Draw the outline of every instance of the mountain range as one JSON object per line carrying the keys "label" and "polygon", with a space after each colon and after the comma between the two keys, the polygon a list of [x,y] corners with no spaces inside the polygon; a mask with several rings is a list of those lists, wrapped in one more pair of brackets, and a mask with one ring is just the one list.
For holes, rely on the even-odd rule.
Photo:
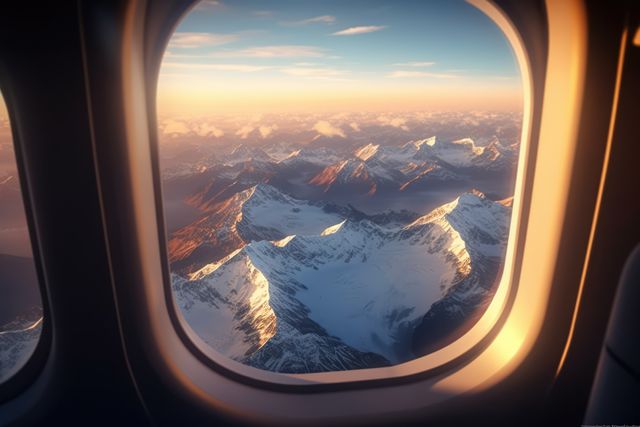
{"label": "mountain range", "polygon": [[[196,241],[217,254],[202,257],[213,261],[188,274],[173,274],[172,285],[177,304],[193,329],[213,348],[226,356],[252,366],[278,372],[315,372],[385,366],[409,360],[438,337],[437,330],[430,334],[428,326],[456,313],[463,315],[478,309],[490,297],[505,248],[510,214],[508,203],[492,201],[480,192],[468,192],[423,216],[409,218],[400,214],[370,217],[354,209],[296,199],[263,183],[239,193],[201,224],[197,235],[215,230],[216,237]],[[198,247],[195,241],[184,247]]]}

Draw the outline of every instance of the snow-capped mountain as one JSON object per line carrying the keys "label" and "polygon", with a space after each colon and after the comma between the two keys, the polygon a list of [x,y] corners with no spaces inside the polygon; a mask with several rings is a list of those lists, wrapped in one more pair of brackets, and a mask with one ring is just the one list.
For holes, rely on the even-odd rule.
{"label": "snow-capped mountain", "polygon": [[514,150],[503,146],[497,139],[492,140],[487,146],[477,146],[471,137],[457,140],[445,142],[439,140],[430,145],[430,155],[433,157],[446,164],[458,168],[473,168],[484,171],[500,171],[515,166],[516,159]]}
{"label": "snow-capped mountain", "polygon": [[[496,202],[489,201],[480,193],[476,193],[479,198],[467,205],[467,209],[454,212],[461,213],[468,209],[469,215],[448,215],[448,220],[454,227],[466,229],[465,247],[470,256],[470,273],[452,287],[445,297],[435,303],[425,315],[416,327],[412,339],[413,353],[417,356],[427,354],[444,346],[456,339],[466,330],[466,326],[472,325],[483,313],[491,300],[498,282],[500,270],[504,260],[504,253],[508,236],[512,197]],[[491,217],[503,217],[501,221],[493,221]],[[436,216],[441,213],[435,210]]]}
{"label": "snow-capped mountain", "polygon": [[239,145],[228,155],[224,157],[224,163],[231,166],[240,163],[251,161],[270,162],[274,162],[274,159],[269,156],[265,151],[257,147],[250,146],[246,145]]}
{"label": "snow-capped mountain", "polygon": [[281,193],[273,187],[265,184],[260,184],[235,194],[217,205],[195,222],[175,232],[169,242],[169,259],[175,271],[192,271],[210,262],[219,260],[231,252],[254,240],[270,240],[279,239],[291,234],[317,234],[327,227],[345,219],[344,213],[326,203],[302,201]]}
{"label": "snow-capped mountain", "polygon": [[310,180],[309,184],[320,187],[326,192],[365,194],[374,195],[381,187],[393,184],[398,176],[398,172],[388,168],[383,164],[375,159],[364,161],[358,158],[353,158],[341,161],[328,166]]}
{"label": "snow-capped mountain", "polygon": [[430,167],[433,163],[440,163],[440,167],[447,166],[455,168],[475,168],[485,170],[496,171],[515,166],[518,147],[504,147],[497,138],[493,138],[489,143],[483,146],[478,146],[470,137],[451,141],[444,141],[433,136],[422,140],[411,141],[399,147],[382,147],[378,145],[369,144],[357,150],[354,155],[364,161],[376,159],[390,167],[397,167],[405,171],[413,172],[422,168],[415,167],[426,161]]}
{"label": "snow-capped mountain", "polygon": [[328,148],[320,147],[315,148],[309,147],[304,147],[290,153],[287,157],[280,161],[280,163],[288,166],[308,163],[314,165],[326,166],[340,160],[340,158],[336,152]]}
{"label": "snow-capped mountain", "polygon": [[369,144],[356,150],[355,156],[364,161],[369,161],[375,159],[379,161],[395,167],[401,167],[408,163],[420,161],[426,149],[435,142],[435,137],[431,137],[423,140],[411,141],[399,147],[391,146],[384,147],[379,144]]}
{"label": "snow-capped mountain", "polygon": [[[203,339],[223,354],[258,368],[282,372],[311,372],[381,366],[413,359],[414,331],[437,302],[465,287],[459,298],[475,294],[486,278],[484,263],[498,261],[504,252],[510,209],[477,193],[468,193],[405,226],[391,227],[378,225],[367,219],[342,219],[321,230],[306,226],[283,238],[264,238],[237,249],[223,259],[205,266],[191,275],[189,280],[177,278],[173,283],[176,300],[190,324]],[[265,221],[266,210],[260,214],[247,217],[247,221]],[[270,206],[273,223],[282,223]]]}
{"label": "snow-capped mountain", "polygon": [[435,136],[424,140],[411,141],[399,147],[368,144],[357,149],[354,153],[354,158],[338,162],[328,166],[309,181],[310,184],[322,187],[325,192],[353,192],[374,195],[381,188],[402,191],[416,189],[421,189],[434,183],[461,181],[464,177],[450,169],[450,165],[439,163],[433,152],[433,148],[436,140]]}
{"label": "snow-capped mountain", "polygon": [[[519,114],[422,113],[381,116],[377,114],[259,117],[250,136],[237,131],[243,123],[219,117],[215,125],[225,136],[201,138],[191,136],[171,139],[162,152],[163,191],[175,301],[197,334],[223,355],[258,368],[280,372],[319,372],[393,365],[436,350],[459,336],[479,317],[491,299],[501,271],[511,209],[512,179],[517,163],[521,118]],[[258,134],[258,126],[276,127],[278,132],[268,138]],[[477,187],[490,196],[467,190]]]}

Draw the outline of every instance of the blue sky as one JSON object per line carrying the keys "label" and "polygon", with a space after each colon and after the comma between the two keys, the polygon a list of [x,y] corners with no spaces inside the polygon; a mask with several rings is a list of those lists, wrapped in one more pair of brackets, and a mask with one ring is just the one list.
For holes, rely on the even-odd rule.
{"label": "blue sky", "polygon": [[162,71],[161,82],[173,95],[202,92],[228,99],[253,93],[272,98],[277,85],[281,94],[310,90],[308,97],[314,96],[312,91],[349,91],[354,94],[378,90],[421,91],[426,94],[439,93],[437,99],[442,98],[446,88],[458,93],[476,90],[484,96],[497,88],[497,93],[513,95],[521,90],[516,63],[510,46],[497,26],[481,12],[461,0],[341,0],[281,0],[277,1],[243,0],[211,0],[200,3],[181,21],[168,47]]}

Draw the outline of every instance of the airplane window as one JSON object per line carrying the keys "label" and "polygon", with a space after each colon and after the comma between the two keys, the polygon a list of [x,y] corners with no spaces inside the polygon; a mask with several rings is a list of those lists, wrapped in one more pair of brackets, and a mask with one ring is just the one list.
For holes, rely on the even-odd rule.
{"label": "airplane window", "polygon": [[504,267],[519,155],[523,115],[523,86],[512,48],[499,28],[484,14],[463,1],[401,1],[373,0],[307,2],[291,1],[202,1],[184,17],[169,43],[163,59],[158,88],[159,149],[171,287],[176,307],[193,331],[218,354],[254,368],[281,373],[313,373],[393,366],[429,354],[453,342],[472,326],[491,301]]}
{"label": "airplane window", "polygon": [[22,368],[34,351],[40,337],[42,322],[42,306],[22,195],[8,116],[4,100],[0,93],[0,383],[6,381]]}

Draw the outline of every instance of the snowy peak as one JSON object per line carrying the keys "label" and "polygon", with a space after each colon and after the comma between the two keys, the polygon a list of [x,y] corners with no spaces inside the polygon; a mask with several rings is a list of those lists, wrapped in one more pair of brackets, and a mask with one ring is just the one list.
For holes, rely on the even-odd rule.
{"label": "snowy peak", "polygon": [[497,138],[493,138],[486,146],[478,146],[472,138],[464,138],[447,142],[438,141],[432,145],[430,155],[434,158],[454,167],[459,168],[474,168],[478,170],[489,171],[502,171],[514,168],[517,160],[517,149],[512,149],[504,147]]}
{"label": "snowy peak", "polygon": [[239,229],[245,241],[268,239],[266,240],[277,240],[293,234],[309,234],[316,235],[321,233],[326,228],[344,219],[339,214],[326,212],[323,204],[318,204],[296,199],[281,192],[272,186],[264,184],[259,184],[251,189],[251,194],[243,204],[242,209],[242,219]]}
{"label": "snowy peak", "polygon": [[169,243],[169,259],[174,270],[183,273],[190,273],[199,269],[208,264],[219,262],[225,255],[243,247],[252,241],[269,240],[279,240],[294,234],[305,234],[318,235],[328,227],[345,220],[341,213],[327,210],[325,204],[299,200],[283,193],[268,184],[259,184],[235,194],[222,202],[197,221],[175,232]]}
{"label": "snowy peak", "polygon": [[472,139],[468,138],[447,142],[439,141],[432,146],[434,156],[448,164],[449,164],[455,167],[468,167],[473,166],[473,162],[475,158],[481,155],[485,150],[481,147],[477,147]]}
{"label": "snowy peak", "polygon": [[453,201],[438,208],[408,225],[404,229],[410,229],[427,224],[437,224],[446,230],[450,228],[459,234],[467,248],[471,248],[486,256],[498,256],[504,249],[507,240],[509,221],[511,211],[510,207],[502,203],[490,200],[481,191],[473,190],[460,196]]}
{"label": "snowy peak", "polygon": [[436,135],[431,137],[420,140],[412,141],[406,144],[408,146],[412,146],[417,150],[419,150],[425,147],[433,147],[436,143]]}
{"label": "snowy peak", "polygon": [[227,156],[225,158],[225,164],[232,165],[249,161],[272,162],[274,161],[265,151],[257,147],[253,147],[245,145],[239,145]]}
{"label": "snowy peak", "polygon": [[346,220],[335,225],[334,225],[327,228],[321,232],[321,236],[325,236],[333,234],[339,231],[345,223],[348,220]]}
{"label": "snowy peak", "polygon": [[371,173],[366,163],[359,159],[349,159],[334,164],[327,167],[309,181],[310,184],[323,187],[326,192],[332,189],[333,186],[340,184],[346,184],[356,186],[361,190],[363,190],[368,194],[375,194],[377,187],[377,177]]}
{"label": "snowy peak", "polygon": [[380,149],[380,145],[376,145],[370,143],[356,150],[356,152],[354,153],[356,157],[364,161],[368,160],[368,159],[377,154],[378,150]]}
{"label": "snowy peak", "polygon": [[287,165],[291,165],[299,163],[308,163],[325,166],[340,160],[335,151],[328,148],[320,147],[312,148],[308,147],[304,147],[290,153],[287,157],[283,159],[280,163]]}
{"label": "snowy peak", "polygon": [[208,266],[196,273],[189,282],[174,275],[173,282],[174,294],[188,322],[208,345],[229,357],[236,360],[240,360],[258,350],[275,334],[277,319],[270,304],[269,284],[262,272],[255,267],[243,251],[239,250],[233,253],[218,264]]}

